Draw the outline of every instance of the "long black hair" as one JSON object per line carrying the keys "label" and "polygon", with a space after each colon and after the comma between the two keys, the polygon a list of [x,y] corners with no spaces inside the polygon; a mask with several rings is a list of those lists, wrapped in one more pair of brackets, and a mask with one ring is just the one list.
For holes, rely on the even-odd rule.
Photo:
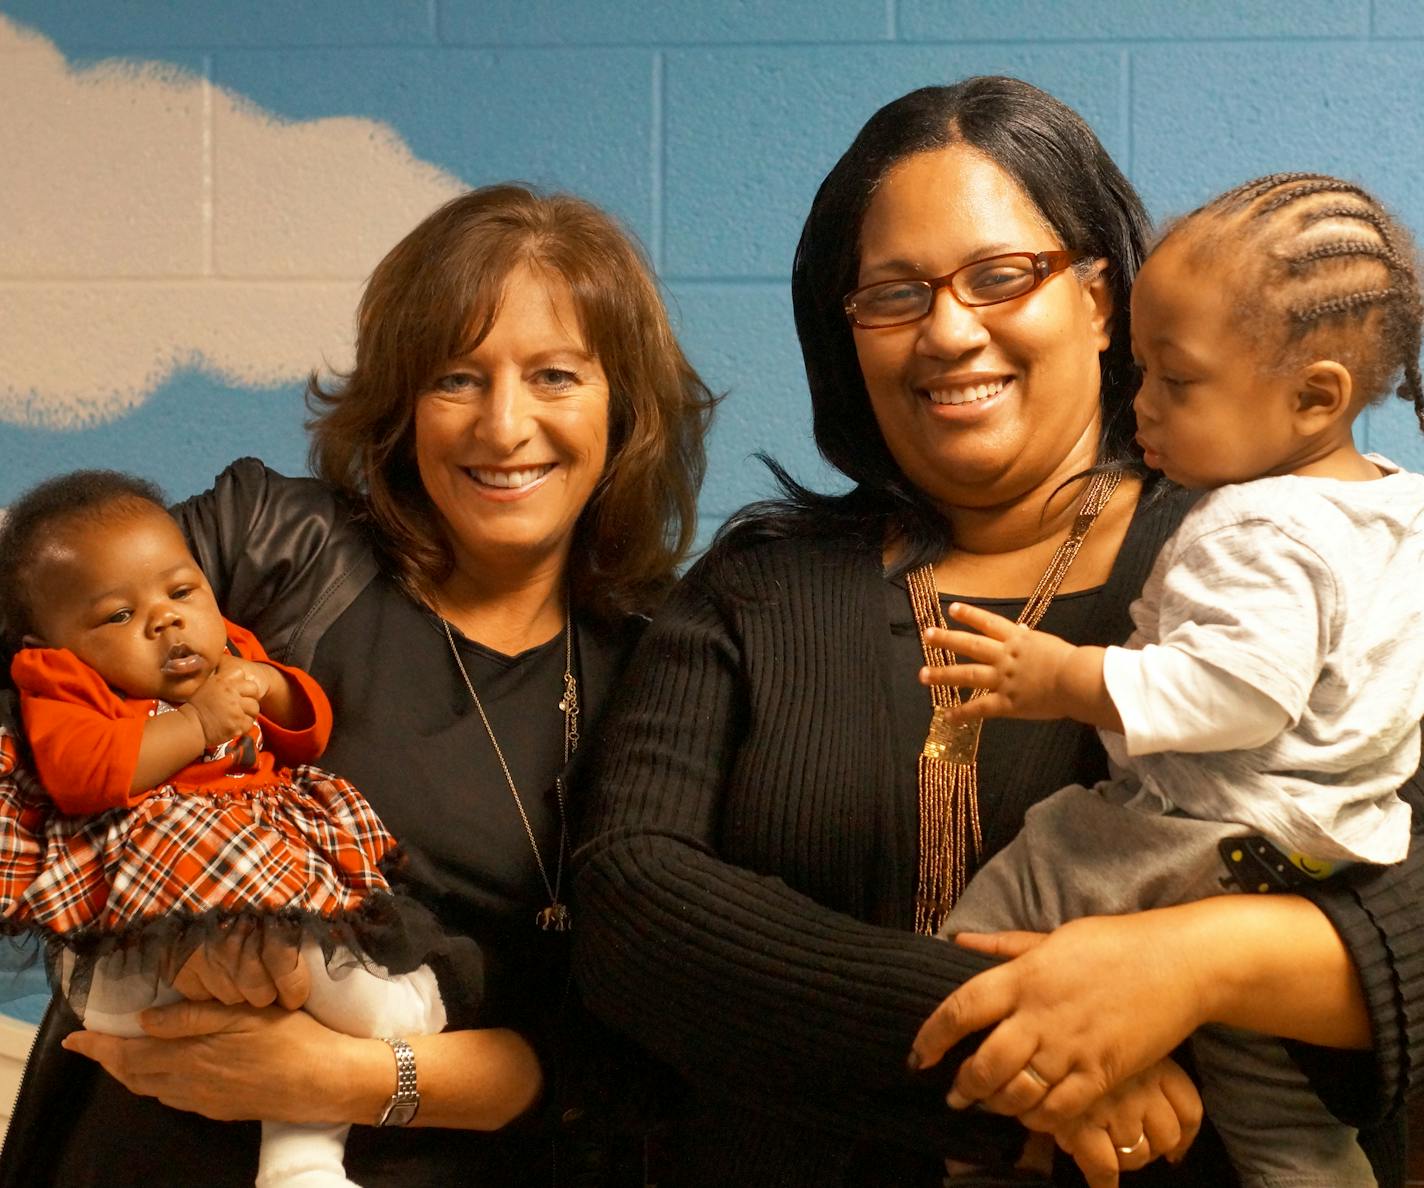
{"label": "long black hair", "polygon": [[983,75],[948,86],[924,87],[893,101],[874,114],[823,181],[808,214],[796,252],[792,282],[794,314],[812,400],[814,437],[825,460],[857,484],[848,494],[827,496],[802,488],[773,460],[765,459],[782,486],[783,498],[751,506],[733,518],[720,535],[732,538],[798,535],[810,529],[854,535],[882,532],[886,516],[907,547],[897,569],[907,569],[942,556],[952,544],[947,520],[901,472],[883,439],[864,384],[842,298],[858,283],[861,222],[881,181],[894,166],[911,156],[960,144],[977,149],[1015,179],[1065,246],[1106,260],[1113,309],[1109,346],[1102,354],[1100,466],[1135,465],[1131,403],[1138,384],[1128,337],[1129,290],[1145,255],[1149,223],[1140,199],[1085,121],[1057,99],[1023,80]]}

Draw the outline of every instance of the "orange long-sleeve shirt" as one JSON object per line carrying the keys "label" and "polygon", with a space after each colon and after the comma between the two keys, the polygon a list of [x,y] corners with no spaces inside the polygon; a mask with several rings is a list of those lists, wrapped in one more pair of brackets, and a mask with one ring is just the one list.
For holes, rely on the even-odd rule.
{"label": "orange long-sleeve shirt", "polygon": [[[130,699],[112,690],[94,670],[67,649],[24,648],[15,656],[10,670],[19,692],[25,729],[40,780],[60,810],[71,815],[92,814],[139,803],[154,790],[130,791],[146,721],[162,709],[155,699]],[[332,726],[331,706],[317,683],[306,672],[270,661],[257,638],[231,622],[225,623],[230,641],[241,658],[271,664],[290,678],[307,702],[305,726],[290,730],[262,715],[248,733],[208,752],[163,782],[181,791],[216,794],[270,783],[277,767],[310,762],[324,751]],[[252,746],[242,745],[242,738],[252,739]]]}

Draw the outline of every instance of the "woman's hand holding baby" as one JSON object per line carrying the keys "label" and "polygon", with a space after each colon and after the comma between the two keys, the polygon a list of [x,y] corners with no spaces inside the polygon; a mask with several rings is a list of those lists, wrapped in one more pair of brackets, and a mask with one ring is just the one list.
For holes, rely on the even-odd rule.
{"label": "woman's hand holding baby", "polygon": [[[973,938],[970,947],[1014,958],[974,977],[943,1001],[918,1032],[913,1045],[912,1064],[928,1068],[964,1037],[990,1027],[990,1033],[959,1069],[948,1102],[958,1108],[981,1102],[991,1111],[1016,1115],[1030,1128],[1056,1132],[1088,1111],[1110,1090],[1169,1055],[1196,1027],[1210,1018],[1210,996],[1200,984],[1196,954],[1181,945],[1182,932],[1174,926],[1179,907],[1125,916],[1083,918],[1063,925],[1041,941],[1035,934],[1005,933]],[[1013,1087],[1034,1079],[1043,1090],[1028,1100]]]}
{"label": "woman's hand holding baby", "polygon": [[1052,1134],[1058,1145],[1075,1160],[1091,1188],[1117,1188],[1121,1171],[1136,1171],[1159,1157],[1174,1163],[1184,1157],[1200,1130],[1203,1114],[1201,1099],[1191,1079],[1175,1061],[1165,1058],[1114,1088],[1077,1119]]}
{"label": "woman's hand holding baby", "polygon": [[[344,1097],[347,1061],[367,1042],[331,1032],[305,1012],[226,1006],[211,1002],[189,1002],[146,1012],[143,1021],[152,1038],[125,1039],[85,1030],[73,1032],[62,1046],[96,1061],[131,1092],[220,1121],[257,1119],[332,1124],[352,1121],[355,1117]],[[364,1116],[374,1118],[379,1110],[372,1107]]]}
{"label": "woman's hand holding baby", "polygon": [[274,1005],[290,1010],[302,1008],[310,993],[310,974],[297,945],[265,925],[249,923],[233,925],[218,942],[201,947],[193,952],[173,979],[173,987],[189,1000],[198,1001],[216,1000],[226,1005],[247,1004],[258,1008]]}

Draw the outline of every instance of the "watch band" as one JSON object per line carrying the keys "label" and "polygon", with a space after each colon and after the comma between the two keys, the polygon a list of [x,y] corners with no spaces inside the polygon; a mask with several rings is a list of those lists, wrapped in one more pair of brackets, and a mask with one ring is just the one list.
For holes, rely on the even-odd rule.
{"label": "watch band", "polygon": [[420,1103],[415,1057],[411,1046],[402,1038],[380,1037],[391,1049],[395,1058],[397,1079],[395,1090],[375,1124],[379,1127],[408,1125],[416,1116]]}

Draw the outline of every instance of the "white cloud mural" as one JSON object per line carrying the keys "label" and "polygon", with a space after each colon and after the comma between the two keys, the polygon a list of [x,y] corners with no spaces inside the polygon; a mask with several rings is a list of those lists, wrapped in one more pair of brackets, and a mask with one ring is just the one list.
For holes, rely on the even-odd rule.
{"label": "white cloud mural", "polygon": [[58,430],[102,423],[134,407],[177,369],[196,366],[239,386],[263,387],[300,379],[315,366],[350,364],[353,312],[364,278],[386,250],[425,214],[464,187],[451,174],[416,158],[388,126],[370,119],[338,118],[290,123],[190,73],[154,63],[113,61],[73,68],[51,42],[0,15],[0,386],[0,421]]}

